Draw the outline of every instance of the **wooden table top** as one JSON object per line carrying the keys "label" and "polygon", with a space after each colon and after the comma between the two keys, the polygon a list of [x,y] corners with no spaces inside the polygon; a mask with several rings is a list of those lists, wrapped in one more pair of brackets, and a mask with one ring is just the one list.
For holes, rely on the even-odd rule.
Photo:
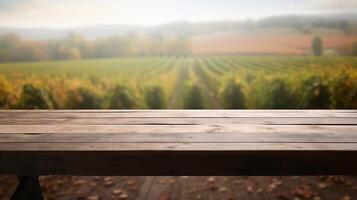
{"label": "wooden table top", "polygon": [[58,110],[54,111],[44,110],[39,111],[29,110],[2,110],[0,114],[0,174],[43,175],[49,174],[88,175],[292,175],[357,174],[357,110],[351,110]]}

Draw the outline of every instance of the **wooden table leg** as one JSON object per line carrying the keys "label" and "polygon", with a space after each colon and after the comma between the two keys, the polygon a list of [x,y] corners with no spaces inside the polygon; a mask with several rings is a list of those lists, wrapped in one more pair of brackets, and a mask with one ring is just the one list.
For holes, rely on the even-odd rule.
{"label": "wooden table leg", "polygon": [[19,176],[18,179],[19,179],[19,183],[14,193],[11,198],[11,200],[42,200],[44,199],[42,193],[41,187],[37,176]]}

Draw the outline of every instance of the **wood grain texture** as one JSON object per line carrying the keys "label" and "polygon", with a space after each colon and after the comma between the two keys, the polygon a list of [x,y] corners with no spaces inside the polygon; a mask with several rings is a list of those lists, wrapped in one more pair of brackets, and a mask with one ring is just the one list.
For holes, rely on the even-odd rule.
{"label": "wood grain texture", "polygon": [[58,134],[54,133],[48,134],[43,133],[35,134],[1,134],[1,143],[125,143],[123,144],[130,143],[353,143],[357,143],[357,134],[353,133],[285,133],[281,132],[273,133],[219,133],[215,134],[209,133],[167,133],[164,132],[160,133],[123,133],[119,134],[107,133],[93,133],[79,134],[64,133]]}
{"label": "wood grain texture", "polygon": [[311,134],[316,133],[356,133],[357,127],[352,125],[275,125],[265,125],[243,124],[236,125],[228,124],[214,124],[210,125],[134,125],[136,126],[130,125],[0,125],[0,134],[18,133],[22,134],[51,133],[66,133],[70,134],[97,133],[114,133],[118,134],[123,133],[183,133],[188,131],[191,133],[281,133],[279,132],[288,133],[307,133]]}
{"label": "wood grain texture", "polygon": [[48,111],[34,111],[28,110],[25,112],[15,111],[9,110],[11,111],[0,111],[0,117],[25,118],[99,118],[163,118],[212,118],[225,118],[258,117],[323,117],[327,118],[336,117],[357,117],[357,112],[353,112],[349,110],[341,111],[333,110],[329,112],[325,110],[318,111],[314,110],[313,111],[303,110],[274,110],[274,112],[270,112],[255,110],[231,110],[229,113],[225,110],[172,110],[139,110],[117,111],[107,111],[103,110],[99,111],[83,111],[79,110],[71,111],[60,110]]}
{"label": "wood grain texture", "polygon": [[269,125],[357,125],[357,121],[356,118],[351,117],[341,118],[343,117],[333,118],[310,118],[306,117],[302,118],[286,117],[267,117],[255,118],[251,117],[247,118],[246,117],[228,118],[188,118],[190,117],[182,118],[130,118],[82,118],[37,118],[0,118],[0,125],[41,125],[45,124],[52,125],[60,125],[64,124],[73,125],[199,125],[222,124],[246,124]]}
{"label": "wood grain texture", "polygon": [[357,175],[357,110],[352,110],[196,110],[53,110],[2,110],[0,114],[0,174],[35,175],[196,175]]}

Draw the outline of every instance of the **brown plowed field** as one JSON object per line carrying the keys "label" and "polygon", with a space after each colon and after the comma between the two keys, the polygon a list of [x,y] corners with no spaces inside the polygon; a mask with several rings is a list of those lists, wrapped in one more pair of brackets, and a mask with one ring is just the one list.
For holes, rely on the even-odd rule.
{"label": "brown plowed field", "polygon": [[[263,32],[246,33],[232,32],[225,32],[193,37],[192,40],[192,50],[194,54],[289,54],[296,55],[309,54],[311,46],[312,34],[307,34],[286,32],[282,31],[280,34],[277,30],[277,33],[273,34],[270,32],[265,33]],[[357,41],[357,35],[331,34],[327,34],[322,36],[324,43],[324,47],[327,49],[333,49],[343,45],[350,44],[354,41]]]}

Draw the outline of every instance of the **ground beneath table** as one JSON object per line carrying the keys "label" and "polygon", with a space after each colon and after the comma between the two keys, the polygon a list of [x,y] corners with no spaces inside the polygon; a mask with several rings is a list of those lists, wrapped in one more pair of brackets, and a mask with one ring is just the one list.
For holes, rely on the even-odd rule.
{"label": "ground beneath table", "polygon": [[[157,200],[182,200],[186,199],[201,200],[209,199],[216,200],[238,200],[259,199],[301,200],[305,199],[318,200],[354,200],[357,196],[357,177],[328,176],[312,177],[204,177],[98,177],[80,177],[58,176],[47,176],[40,179],[46,199],[63,200],[104,200],[111,199],[130,200],[134,199]],[[10,196],[16,185],[16,177],[2,176],[0,179],[0,199],[9,199]]]}

